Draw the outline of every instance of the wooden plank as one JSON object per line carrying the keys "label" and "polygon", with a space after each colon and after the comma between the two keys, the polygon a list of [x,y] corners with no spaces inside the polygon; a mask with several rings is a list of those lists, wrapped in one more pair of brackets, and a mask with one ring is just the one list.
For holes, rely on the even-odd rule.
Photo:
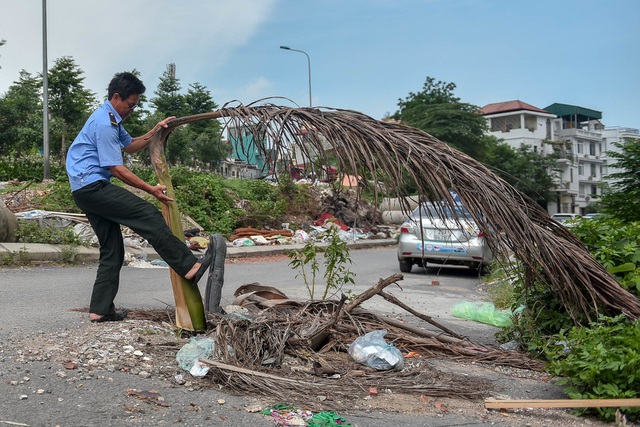
{"label": "wooden plank", "polygon": [[640,398],[628,398],[626,399],[564,399],[548,400],[544,399],[524,400],[507,400],[485,399],[485,408],[490,409],[525,408],[577,408],[600,407],[640,407]]}

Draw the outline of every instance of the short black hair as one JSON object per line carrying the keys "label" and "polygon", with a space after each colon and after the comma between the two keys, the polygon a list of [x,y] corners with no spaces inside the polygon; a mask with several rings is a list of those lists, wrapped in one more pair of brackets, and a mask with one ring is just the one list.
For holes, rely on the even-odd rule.
{"label": "short black hair", "polygon": [[118,93],[123,100],[128,98],[132,95],[140,95],[145,92],[146,88],[142,82],[137,76],[130,72],[123,72],[115,74],[108,87],[108,99],[111,100],[114,94]]}

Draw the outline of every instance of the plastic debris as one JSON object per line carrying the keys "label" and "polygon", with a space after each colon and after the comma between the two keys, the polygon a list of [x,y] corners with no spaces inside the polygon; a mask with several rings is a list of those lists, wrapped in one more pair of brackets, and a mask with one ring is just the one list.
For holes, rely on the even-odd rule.
{"label": "plastic debris", "polygon": [[353,426],[345,421],[347,420],[333,411],[322,411],[314,414],[313,411],[297,409],[288,405],[280,404],[260,411],[259,413],[273,417],[274,426],[297,426],[320,427],[342,426],[347,427]]}
{"label": "plastic debris", "polygon": [[492,302],[471,302],[465,301],[454,305],[451,309],[451,314],[456,317],[464,319],[471,320],[491,325],[501,327],[512,326],[512,313],[509,311],[502,311],[497,309]]}
{"label": "plastic debris", "polygon": [[255,243],[252,239],[248,238],[238,238],[233,241],[232,244],[235,247],[240,247],[253,246],[256,244]]}
{"label": "plastic debris", "polygon": [[205,366],[197,366],[192,373],[192,369],[200,358],[209,358],[213,353],[215,342],[212,338],[205,338],[191,337],[188,343],[183,346],[176,354],[176,360],[180,368],[190,372],[194,376],[205,376],[209,369]]}
{"label": "plastic debris", "polygon": [[388,331],[385,329],[370,332],[361,337],[357,338],[349,347],[348,352],[352,359],[358,363],[368,366],[377,370],[392,370],[390,369],[401,370],[404,366],[404,358],[401,352],[392,344],[388,344],[383,338]]}

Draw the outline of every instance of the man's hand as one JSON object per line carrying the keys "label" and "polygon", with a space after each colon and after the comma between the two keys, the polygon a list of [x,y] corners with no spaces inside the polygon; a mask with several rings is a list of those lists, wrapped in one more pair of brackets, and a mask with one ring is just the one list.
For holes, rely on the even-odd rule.
{"label": "man's hand", "polygon": [[176,116],[170,116],[159,122],[154,126],[150,132],[150,136],[146,137],[148,138],[153,136],[156,132],[160,130],[160,128],[167,128],[168,126],[168,122],[176,118]]}
{"label": "man's hand", "polygon": [[[158,123],[156,126],[158,126],[166,128],[168,127],[168,122],[176,118],[176,116],[170,116],[159,122]],[[154,131],[156,127],[154,125]]]}
{"label": "man's hand", "polygon": [[158,184],[154,186],[153,186],[149,192],[152,195],[161,202],[166,205],[170,202],[174,202],[174,199],[167,196],[166,193],[166,188],[168,188],[164,185]]}

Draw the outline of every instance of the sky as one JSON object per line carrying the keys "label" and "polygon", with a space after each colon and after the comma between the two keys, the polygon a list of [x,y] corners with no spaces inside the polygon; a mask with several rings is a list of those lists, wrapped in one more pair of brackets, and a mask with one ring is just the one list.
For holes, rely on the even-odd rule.
{"label": "sky", "polygon": [[[542,109],[556,102],[602,111],[604,125],[640,128],[640,0],[539,0],[532,2],[505,0],[166,0],[48,0],[47,5],[47,61],[50,69],[58,58],[69,55],[84,72],[85,86],[103,99],[108,83],[116,72],[138,69],[147,87],[147,96],[151,98],[167,65],[173,62],[184,93],[192,83],[204,84],[219,107],[231,101],[247,104],[267,97],[284,97],[269,102],[289,106],[308,106],[310,88],[313,106],[356,110],[377,119],[398,111],[398,101],[422,90],[427,77],[457,85],[454,94],[462,101],[481,107],[490,103],[520,100]],[[23,69],[34,75],[43,71],[42,0],[0,0],[0,38],[7,41],[0,49],[0,94],[4,94]],[[280,49],[281,45],[304,51],[310,57],[310,68],[304,53]]]}

